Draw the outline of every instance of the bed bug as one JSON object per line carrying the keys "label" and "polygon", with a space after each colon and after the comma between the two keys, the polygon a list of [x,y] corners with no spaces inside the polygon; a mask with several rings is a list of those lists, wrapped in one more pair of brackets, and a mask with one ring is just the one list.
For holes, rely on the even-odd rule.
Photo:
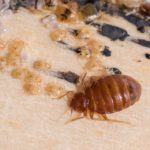
{"label": "bed bug", "polygon": [[[141,95],[141,85],[136,80],[131,77],[126,75],[122,75],[118,74],[119,75],[109,75],[102,77],[95,81],[91,81],[90,85],[89,86],[85,86],[82,91],[80,91],[74,94],[70,102],[69,101],[69,106],[73,112],[74,111],[80,113],[78,114],[83,114],[83,117],[88,117],[92,120],[94,118],[94,114],[98,114],[98,116],[102,116],[106,121],[107,119],[106,113],[107,114],[108,114],[120,111],[132,105],[139,100],[139,99]],[[79,118],[73,119],[71,121],[82,118],[77,117]]]}

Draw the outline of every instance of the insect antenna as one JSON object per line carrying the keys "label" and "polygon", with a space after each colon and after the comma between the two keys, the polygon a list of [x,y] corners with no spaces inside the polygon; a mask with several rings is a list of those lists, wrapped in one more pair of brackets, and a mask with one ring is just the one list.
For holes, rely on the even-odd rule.
{"label": "insect antenna", "polygon": [[64,97],[69,95],[69,93],[73,93],[73,91],[67,91],[67,92],[60,96],[51,98],[52,99],[58,99],[59,100],[63,98]]}
{"label": "insect antenna", "polygon": [[104,120],[109,120],[106,114],[101,114],[101,116],[102,116]]}
{"label": "insect antenna", "polygon": [[88,72],[84,73],[83,77],[81,79],[81,86],[84,86],[85,79],[87,75],[87,73]]}

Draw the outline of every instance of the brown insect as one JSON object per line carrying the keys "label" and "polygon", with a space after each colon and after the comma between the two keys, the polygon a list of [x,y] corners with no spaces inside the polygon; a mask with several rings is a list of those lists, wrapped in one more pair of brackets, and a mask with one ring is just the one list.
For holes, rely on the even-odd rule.
{"label": "brown insect", "polygon": [[141,87],[139,83],[136,80],[129,76],[125,75],[108,75],[98,79],[97,81],[92,81],[90,85],[91,86],[86,86],[83,91],[75,93],[69,104],[70,107],[72,111],[74,111],[78,112],[84,116],[79,118],[73,119],[71,121],[85,117],[88,117],[89,114],[90,119],[93,119],[94,115],[95,114],[102,115],[106,120],[107,118],[106,114],[112,113],[123,110],[124,109],[132,105],[137,101],[138,101],[141,95]]}
{"label": "brown insect", "polygon": [[150,16],[150,3],[146,3],[140,6],[140,12],[144,14],[145,15]]}

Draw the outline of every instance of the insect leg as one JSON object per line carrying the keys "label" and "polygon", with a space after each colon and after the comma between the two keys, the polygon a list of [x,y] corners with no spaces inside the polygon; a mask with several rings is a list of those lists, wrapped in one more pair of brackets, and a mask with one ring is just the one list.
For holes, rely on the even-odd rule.
{"label": "insect leg", "polygon": [[[101,116],[102,116],[104,120],[102,121],[107,121],[111,123],[115,122],[116,123],[120,123],[132,125],[129,123],[130,122],[118,120],[114,119],[110,119],[105,115],[107,114],[101,114]],[[101,120],[101,119],[100,118],[100,120]]]}
{"label": "insect leg", "polygon": [[86,87],[85,86],[84,82],[85,84],[85,79],[87,75],[87,71],[86,74],[85,72],[81,79],[81,83],[80,81],[82,87]]}
{"label": "insect leg", "polygon": [[101,114],[101,116],[102,116],[104,120],[109,120],[106,114]]}
{"label": "insect leg", "polygon": [[69,120],[64,123],[67,124],[74,121],[84,118],[85,117],[80,115],[82,114],[78,114],[78,115],[74,117],[69,119]]}
{"label": "insect leg", "polygon": [[89,114],[91,119],[94,117],[94,112],[91,111]]}

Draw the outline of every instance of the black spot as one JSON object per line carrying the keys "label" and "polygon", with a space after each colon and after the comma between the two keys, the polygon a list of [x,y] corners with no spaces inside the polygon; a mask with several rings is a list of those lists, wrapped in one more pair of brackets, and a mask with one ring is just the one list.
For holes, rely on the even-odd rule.
{"label": "black spot", "polygon": [[64,13],[68,16],[72,15],[71,14],[71,11],[70,10],[66,8]]}
{"label": "black spot", "polygon": [[78,83],[79,79],[79,75],[77,75],[77,74],[70,71],[66,72],[57,72],[56,78],[57,77],[61,79],[63,79],[71,83],[75,83],[74,84]]}
{"label": "black spot", "polygon": [[104,24],[102,27],[101,31],[99,30],[98,32],[103,35],[111,39],[111,40],[115,40],[114,41],[119,39],[120,40],[122,41],[126,39],[129,35],[126,30],[123,29],[119,27],[110,25],[108,24]]}
{"label": "black spot", "polygon": [[100,52],[103,53],[101,54],[107,57],[111,56],[111,50],[110,52],[109,47],[105,46],[104,50]]}
{"label": "black spot", "polygon": [[78,36],[80,32],[80,31],[76,29],[73,29],[69,32],[74,36]]}
{"label": "black spot", "polygon": [[125,15],[124,13],[123,17],[128,21],[133,24],[137,27],[137,30],[141,31],[139,32],[144,32],[145,31],[144,28],[146,24],[146,22],[144,20],[137,16],[132,14],[130,15]]}
{"label": "black spot", "polygon": [[114,73],[115,74],[122,74],[122,73],[118,68],[112,67],[113,68],[109,68],[109,71]]}
{"label": "black spot", "polygon": [[85,20],[84,23],[88,25],[89,24],[90,24],[95,20]]}
{"label": "black spot", "polygon": [[81,47],[73,47],[67,43],[63,41],[57,41],[58,43],[63,45],[67,47],[65,48],[68,49],[76,53],[81,53]]}
{"label": "black spot", "polygon": [[77,48],[71,47],[70,46],[69,50],[74,51],[76,53],[81,53],[81,47],[75,47]]}
{"label": "black spot", "polygon": [[98,23],[94,23],[94,22],[89,25],[91,25],[96,28],[97,28],[98,31],[102,30],[101,29],[101,25]]}
{"label": "black spot", "polygon": [[62,15],[61,13],[61,19],[64,20],[68,19],[70,17],[71,13],[71,12],[67,7]]}
{"label": "black spot", "polygon": [[108,3],[105,3],[101,4],[100,10],[106,12],[108,12],[110,9],[110,5]]}
{"label": "black spot", "polygon": [[147,59],[150,59],[150,53],[146,53],[145,56]]}
{"label": "black spot", "polygon": [[21,7],[28,8],[33,7],[37,8],[37,6],[38,0],[11,0],[9,5],[9,9],[13,10],[15,12],[16,11]]}
{"label": "black spot", "polygon": [[140,45],[150,48],[150,41],[149,41],[142,39],[139,39],[135,40],[131,40],[134,42]]}
{"label": "black spot", "polygon": [[69,45],[63,41],[56,41],[59,43],[65,45]]}

